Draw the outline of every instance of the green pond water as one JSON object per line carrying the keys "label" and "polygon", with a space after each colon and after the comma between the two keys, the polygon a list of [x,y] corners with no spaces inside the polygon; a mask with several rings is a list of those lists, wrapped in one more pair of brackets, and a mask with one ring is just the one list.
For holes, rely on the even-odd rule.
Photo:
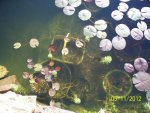
{"label": "green pond water", "polygon": [[[56,99],[56,101],[61,102],[67,105],[62,107],[73,110],[79,113],[93,113],[98,112],[100,108],[104,108],[106,104],[108,108],[113,109],[114,113],[149,113],[149,111],[143,107],[143,103],[147,102],[144,92],[137,91],[132,82],[130,75],[125,72],[123,68],[125,62],[129,61],[133,63],[134,59],[140,56],[150,61],[150,41],[144,41],[140,44],[139,44],[133,40],[127,40],[128,46],[125,50],[121,51],[113,50],[109,53],[100,51],[99,46],[100,39],[96,38],[88,42],[85,47],[81,50],[77,50],[72,44],[68,45],[71,49],[73,55],[68,58],[64,59],[58,54],[54,55],[56,61],[58,65],[64,67],[61,75],[59,79],[62,84],[66,82],[71,83],[71,82],[77,85],[71,89],[81,98],[81,104],[76,104],[66,99]],[[61,9],[57,8],[54,4],[54,0],[1,0],[0,3],[0,65],[6,66],[9,71],[8,75],[16,75],[19,81],[25,89],[30,89],[29,82],[22,78],[22,73],[26,71],[33,73],[35,71],[27,69],[27,59],[32,58],[35,63],[41,63],[47,61],[48,50],[48,45],[51,44],[52,40],[61,48],[63,44],[63,37],[65,37],[67,33],[70,33],[72,37],[77,38],[79,37],[84,40],[83,31],[84,26],[91,22],[83,22],[78,19],[77,13],[72,16],[68,16],[64,15]],[[95,16],[108,20],[111,24],[112,28],[108,29],[108,38],[115,33],[110,30],[117,24],[115,22],[111,22],[111,19],[107,18],[108,15],[103,13],[103,11],[89,5],[88,7],[92,9],[93,11],[97,10],[98,11]],[[112,96],[128,96],[134,97],[141,97],[141,99],[133,101],[122,100],[116,101]],[[100,63],[96,60],[105,56],[112,56],[112,62],[107,65]],[[29,42],[31,38],[37,38],[40,43],[38,47],[33,49],[29,46]],[[21,48],[16,50],[12,47],[15,42],[19,42],[22,44]],[[118,0],[116,4],[115,1],[112,6],[105,10],[110,13],[112,9],[117,6]],[[140,6],[147,5],[148,1],[137,4]],[[85,6],[83,6],[76,10],[78,11]],[[134,2],[130,5],[136,5],[136,2]],[[134,22],[131,26],[136,24]],[[135,45],[131,46],[133,42]],[[46,100],[45,103],[49,103]],[[130,111],[127,111],[129,107]],[[119,111],[115,111],[116,108]]]}

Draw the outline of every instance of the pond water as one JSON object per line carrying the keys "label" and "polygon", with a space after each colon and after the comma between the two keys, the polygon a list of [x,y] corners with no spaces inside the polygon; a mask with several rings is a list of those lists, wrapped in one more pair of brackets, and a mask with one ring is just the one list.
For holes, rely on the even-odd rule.
{"label": "pond water", "polygon": [[[105,109],[106,113],[150,113],[150,104],[147,104],[146,93],[145,91],[139,91],[137,87],[134,86],[132,79],[134,74],[138,72],[138,70],[134,70],[134,72],[129,73],[125,71],[124,66],[125,63],[129,63],[133,65],[136,58],[140,57],[145,59],[149,67],[143,72],[150,73],[150,41],[144,38],[141,40],[134,40],[131,35],[124,38],[126,41],[126,49],[118,50],[114,47],[109,51],[102,51],[99,46],[101,39],[96,37],[90,38],[89,42],[86,40],[83,32],[83,28],[88,25],[94,25],[94,21],[101,19],[106,21],[107,25],[106,33],[107,33],[107,39],[112,40],[116,36],[115,27],[119,24],[126,24],[130,29],[137,28],[137,23],[141,21],[140,19],[135,21],[127,17],[127,12],[124,13],[124,18],[119,21],[115,21],[111,16],[112,11],[116,10],[121,0],[110,0],[110,5],[106,8],[99,8],[93,2],[87,3],[82,0],[82,5],[76,8],[75,14],[68,16],[63,13],[63,9],[55,6],[55,0],[1,0],[0,3],[0,55],[0,65],[7,67],[9,71],[8,75],[17,75],[17,77],[22,86],[28,90],[32,91],[28,94],[38,94],[39,100],[48,104],[51,99],[61,103],[63,108],[72,110],[78,113],[97,113],[101,107]],[[44,77],[39,70],[36,72],[32,69],[27,69],[27,59],[32,58],[34,63],[39,63],[46,67],[50,68],[54,77],[45,79],[53,80],[49,82],[46,82]],[[129,8],[136,8],[141,10],[142,7],[150,7],[150,1],[146,0],[131,0],[127,3]],[[22,76],[23,72],[34,73],[34,77],[39,78],[45,82],[44,86],[39,86],[26,80]],[[78,18],[78,12],[83,9],[87,9],[92,12],[92,17],[88,21],[83,21]],[[56,96],[51,96],[49,95],[53,89],[52,88],[54,82],[60,83],[60,90],[56,91]],[[39,46],[35,48],[30,47],[29,41],[33,38],[37,39],[39,42]],[[14,49],[13,44],[20,41],[21,45],[20,49]],[[70,49],[68,55],[62,55],[62,49],[66,48]],[[150,29],[150,19],[145,19],[143,20],[147,25],[147,29]],[[150,83],[146,84],[144,80],[140,79],[142,83],[141,87],[147,88]],[[49,53],[48,48],[55,51],[56,46],[56,52],[52,52],[53,58],[47,56]],[[69,38],[70,41],[65,45],[64,37]],[[76,46],[77,40],[78,40],[80,44],[81,48]],[[59,70],[58,66],[60,66],[61,70],[56,72],[57,68]],[[123,44],[121,41],[117,45]],[[146,79],[150,81],[150,77]],[[150,32],[147,37],[150,37]],[[140,63],[140,66],[145,64]],[[149,10],[147,16],[150,13]],[[54,62],[54,66],[51,64]],[[145,76],[143,73],[143,79]],[[134,33],[138,34],[137,31]]]}

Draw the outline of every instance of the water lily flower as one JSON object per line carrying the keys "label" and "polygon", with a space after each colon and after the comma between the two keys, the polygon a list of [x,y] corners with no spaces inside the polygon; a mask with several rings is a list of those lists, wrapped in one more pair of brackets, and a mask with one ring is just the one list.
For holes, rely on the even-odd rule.
{"label": "water lily flower", "polygon": [[135,72],[134,71],[134,66],[133,65],[129,63],[125,63],[124,66],[125,71],[129,73]]}
{"label": "water lily flower", "polygon": [[55,62],[54,64],[54,61],[50,61],[48,65],[51,67],[54,66]]}
{"label": "water lily flower", "polygon": [[120,11],[119,10],[115,10],[111,13],[111,16],[114,20],[118,21],[122,19],[123,19],[124,14]]}
{"label": "water lily flower", "polygon": [[49,92],[49,96],[52,96],[50,97],[55,96],[56,92],[56,90],[51,88],[50,90],[49,88],[48,94]]}
{"label": "water lily flower", "polygon": [[147,40],[150,40],[150,29],[148,29],[144,31],[144,35]]}
{"label": "water lily flower", "polygon": [[97,37],[101,39],[103,39],[107,37],[107,33],[106,32],[98,31],[97,32]]}
{"label": "water lily flower", "polygon": [[143,7],[141,10],[141,14],[144,18],[149,19],[150,19],[150,7]]}
{"label": "water lily flower", "polygon": [[85,36],[91,38],[95,36],[96,36],[97,32],[96,28],[94,26],[90,25],[86,26],[85,26],[83,30],[84,37]]}
{"label": "water lily flower", "polygon": [[55,0],[55,5],[60,8],[66,7],[68,4],[68,0]]}
{"label": "water lily flower", "polygon": [[95,20],[94,27],[98,30],[105,30],[107,27],[107,22],[104,20],[97,20],[96,22]]}
{"label": "water lily flower", "polygon": [[42,65],[38,63],[34,65],[34,71],[40,71],[42,69]]}
{"label": "water lily flower", "polygon": [[110,0],[95,0],[96,7],[97,6],[101,8],[105,8],[109,6],[110,4]]}
{"label": "water lily flower", "polygon": [[53,56],[51,52],[49,52],[48,57],[49,58],[51,59]]}
{"label": "water lily flower", "polygon": [[30,74],[27,72],[23,72],[22,76],[23,76],[24,79],[29,79]]}
{"label": "water lily flower", "polygon": [[143,58],[136,58],[134,61],[134,66],[137,71],[146,71],[148,68],[148,62]]}
{"label": "water lily flower", "polygon": [[57,81],[56,83],[52,83],[52,89],[55,89],[56,91],[60,89],[60,85]]}
{"label": "water lily flower", "polygon": [[17,43],[14,43],[13,47],[14,45],[14,49],[19,49],[21,47],[21,43],[19,42],[15,42]]}
{"label": "water lily flower", "polygon": [[47,82],[51,82],[52,80],[52,76],[50,75],[45,75],[45,79]]}
{"label": "water lily flower", "polygon": [[128,18],[129,18],[135,21],[139,20],[141,17],[141,13],[139,9],[135,8],[133,8],[129,9],[129,11],[127,13]]}
{"label": "water lily flower", "polygon": [[34,67],[34,63],[33,63],[32,59],[27,59],[27,64],[28,62],[27,66],[30,70],[31,69]]}
{"label": "water lily flower", "polygon": [[32,38],[29,43],[30,45],[30,47],[35,48],[38,46],[39,46],[39,42],[36,38]]}
{"label": "water lily flower", "polygon": [[123,50],[126,46],[126,41],[123,37],[117,36],[115,36],[112,40],[112,44],[115,49],[119,50]]}
{"label": "water lily flower", "polygon": [[105,109],[101,108],[99,112],[97,113],[105,113]]}
{"label": "water lily flower", "polygon": [[81,103],[81,99],[79,98],[74,98],[74,103],[79,104]]}
{"label": "water lily flower", "polygon": [[137,23],[137,27],[142,31],[145,31],[147,29],[147,25],[146,22],[142,21]]}
{"label": "water lily flower", "polygon": [[82,0],[69,0],[68,2],[70,3],[68,4],[74,7],[78,7],[82,4]]}
{"label": "water lily flower", "polygon": [[53,44],[52,44],[48,46],[48,51],[54,53],[55,53],[57,49],[55,45]]}
{"label": "water lily flower", "polygon": [[116,26],[115,30],[117,34],[121,37],[128,37],[130,34],[130,30],[128,26],[124,24],[120,24]]}
{"label": "water lily flower", "polygon": [[30,63],[34,60],[31,59],[27,59],[27,63]]}
{"label": "water lily flower", "polygon": [[64,55],[68,55],[69,51],[69,49],[67,48],[63,48],[61,52],[63,56]]}
{"label": "water lily flower", "polygon": [[119,2],[118,10],[122,12],[126,12],[127,11],[129,7],[126,3],[122,2],[120,4]]}
{"label": "water lily flower", "polygon": [[50,73],[49,72],[49,68],[47,67],[43,67],[41,70],[41,74],[45,75],[49,75]]}
{"label": "water lily flower", "polygon": [[77,39],[75,43],[78,48],[82,48],[84,46],[84,42],[82,40],[78,39]]}
{"label": "water lily flower", "polygon": [[60,71],[61,69],[61,67],[60,66],[56,66],[55,69],[56,71]]}
{"label": "water lily flower", "polygon": [[136,28],[133,28],[131,31],[131,37],[136,40],[141,40],[143,37],[143,33],[140,29]]}
{"label": "water lily flower", "polygon": [[57,72],[58,71],[54,70],[52,71],[52,75],[57,76]]}
{"label": "water lily flower", "polygon": [[102,39],[100,42],[99,46],[102,51],[110,51],[112,48],[112,44],[110,40],[108,39]]}
{"label": "water lily flower", "polygon": [[74,14],[75,12],[75,8],[72,6],[67,6],[63,8],[63,10],[64,14],[69,16]]}
{"label": "water lily flower", "polygon": [[35,82],[35,79],[33,78],[28,81],[32,84],[36,83]]}
{"label": "water lily flower", "polygon": [[86,9],[81,10],[78,14],[78,16],[81,20],[85,21],[90,19],[92,15],[90,11]]}

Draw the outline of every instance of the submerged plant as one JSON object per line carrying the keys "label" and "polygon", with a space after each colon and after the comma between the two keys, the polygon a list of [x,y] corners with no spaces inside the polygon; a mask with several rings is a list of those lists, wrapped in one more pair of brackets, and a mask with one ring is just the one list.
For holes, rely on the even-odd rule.
{"label": "submerged plant", "polygon": [[100,59],[102,60],[98,61],[103,64],[108,64],[112,62],[112,57],[110,56],[106,56]]}
{"label": "submerged plant", "polygon": [[0,78],[5,77],[3,76],[7,75],[8,71],[9,72],[6,67],[5,67],[1,65],[0,66]]}

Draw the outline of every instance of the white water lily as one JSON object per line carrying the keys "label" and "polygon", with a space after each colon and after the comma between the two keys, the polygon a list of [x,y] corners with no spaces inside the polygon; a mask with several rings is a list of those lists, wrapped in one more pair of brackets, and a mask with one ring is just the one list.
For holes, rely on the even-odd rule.
{"label": "white water lily", "polygon": [[81,5],[82,4],[82,0],[70,0],[68,1],[69,5],[70,5],[74,7],[77,7]]}
{"label": "white water lily", "polygon": [[102,51],[110,51],[112,48],[112,44],[110,40],[108,39],[102,39],[100,42],[99,46]]}
{"label": "white water lily", "polygon": [[97,30],[105,30],[107,27],[107,22],[104,20],[99,20],[95,21],[94,25]]}
{"label": "white water lily", "polygon": [[75,45],[79,48],[82,48],[84,46],[84,42],[82,40],[78,39],[77,39],[75,44],[77,44]]}
{"label": "white water lily", "polygon": [[101,8],[105,8],[109,6],[110,4],[110,0],[95,0],[96,7],[97,6]]}
{"label": "white water lily", "polygon": [[101,108],[99,112],[97,113],[105,113],[105,109]]}
{"label": "white water lily", "polygon": [[141,19],[141,13],[139,9],[135,8],[133,8],[129,9],[129,11],[127,13],[128,18],[132,19],[132,20],[136,21],[140,19]]}
{"label": "white water lily", "polygon": [[67,48],[63,48],[61,52],[63,56],[64,55],[68,55],[69,51],[69,49]]}
{"label": "white water lily", "polygon": [[127,11],[129,7],[126,3],[122,2],[120,4],[119,2],[118,10],[122,12],[126,12]]}
{"label": "white water lily", "polygon": [[140,29],[136,28],[133,28],[131,31],[131,37],[136,40],[141,40],[143,37],[143,33]]}
{"label": "white water lily", "polygon": [[15,42],[17,43],[14,43],[13,47],[14,45],[14,49],[19,49],[21,47],[21,43],[19,42]]}
{"label": "white water lily", "polygon": [[55,5],[60,8],[66,7],[68,4],[68,0],[55,0]]}
{"label": "white water lily", "polygon": [[103,39],[107,37],[107,33],[106,32],[98,31],[97,33],[97,37],[101,39]]}
{"label": "white water lily", "polygon": [[126,41],[123,37],[115,36],[112,40],[112,44],[115,49],[118,50],[123,50],[126,46]]}
{"label": "white water lily", "polygon": [[70,16],[68,15],[73,15],[75,12],[75,8],[72,6],[67,6],[63,8],[63,10],[64,14]]}
{"label": "white water lily", "polygon": [[117,34],[121,37],[128,37],[130,34],[130,30],[128,26],[124,24],[120,24],[116,26],[115,30]]}
{"label": "white water lily", "polygon": [[137,27],[142,31],[145,31],[147,29],[147,25],[146,22],[142,21],[137,23]]}
{"label": "white water lily", "polygon": [[30,45],[30,47],[35,48],[38,46],[39,46],[39,42],[38,39],[34,38],[32,38],[29,43]]}
{"label": "white water lily", "polygon": [[86,9],[81,10],[78,14],[78,16],[81,20],[85,21],[90,19],[92,15],[90,11]]}
{"label": "white water lily", "polygon": [[145,18],[150,19],[150,7],[143,7],[141,10],[141,15]]}
{"label": "white water lily", "polygon": [[57,81],[56,83],[52,83],[52,89],[55,89],[56,91],[60,89],[60,85]]}
{"label": "white water lily", "polygon": [[120,11],[119,10],[115,10],[111,13],[111,16],[114,20],[118,21],[122,19],[123,19],[124,14]]}
{"label": "white water lily", "polygon": [[148,29],[144,31],[144,35],[147,40],[150,40],[150,29]]}
{"label": "white water lily", "polygon": [[34,65],[34,71],[41,71],[42,67],[42,65],[38,63]]}
{"label": "white water lily", "polygon": [[96,36],[97,32],[96,28],[94,26],[90,25],[89,25],[85,27],[84,26],[83,32],[84,36],[92,38],[92,37]]}

